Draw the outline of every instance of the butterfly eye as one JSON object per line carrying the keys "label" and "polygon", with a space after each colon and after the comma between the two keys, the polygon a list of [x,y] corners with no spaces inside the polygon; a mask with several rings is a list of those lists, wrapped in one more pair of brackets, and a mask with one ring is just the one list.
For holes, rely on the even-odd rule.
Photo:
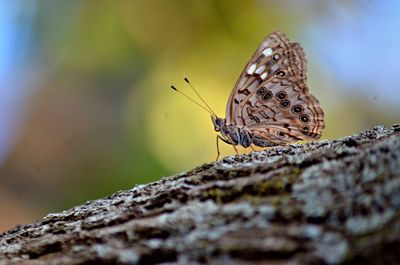
{"label": "butterfly eye", "polygon": [[285,72],[281,70],[278,71],[274,74],[277,75],[281,77],[284,77],[285,76]]}
{"label": "butterfly eye", "polygon": [[276,61],[278,61],[280,57],[280,55],[276,53],[276,54],[273,55],[273,59]]}
{"label": "butterfly eye", "polygon": [[300,121],[303,123],[308,123],[310,120],[309,116],[305,114],[302,114],[300,117]]}
{"label": "butterfly eye", "polygon": [[268,92],[263,95],[263,100],[266,101],[272,98],[273,95],[272,94],[269,90]]}
{"label": "butterfly eye", "polygon": [[281,91],[276,94],[276,98],[279,100],[282,100],[286,98],[287,96],[287,94],[283,91]]}
{"label": "butterfly eye", "polygon": [[280,105],[282,106],[280,107],[286,108],[290,105],[290,101],[288,100],[283,100],[284,101],[281,101]]}
{"label": "butterfly eye", "polygon": [[296,105],[292,107],[292,112],[295,113],[302,113],[304,109],[303,108],[301,105]]}
{"label": "butterfly eye", "polygon": [[263,87],[262,87],[258,89],[256,93],[259,95],[263,95],[265,93],[266,89]]}
{"label": "butterfly eye", "polygon": [[278,134],[279,136],[284,137],[286,135],[283,131],[279,131]]}

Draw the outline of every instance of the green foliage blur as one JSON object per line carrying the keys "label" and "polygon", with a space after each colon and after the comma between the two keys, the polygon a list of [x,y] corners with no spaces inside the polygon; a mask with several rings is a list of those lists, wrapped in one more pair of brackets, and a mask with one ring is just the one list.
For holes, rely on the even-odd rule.
{"label": "green foliage blur", "polygon": [[[17,132],[13,135],[11,147],[0,169],[0,206],[3,216],[0,221],[0,230],[5,230],[19,223],[31,222],[50,212],[60,211],[87,201],[109,195],[119,190],[129,189],[140,183],[147,183],[214,160],[216,155],[215,136],[209,114],[169,88],[172,83],[187,94],[194,95],[182,79],[186,75],[217,113],[224,117],[227,98],[242,69],[262,39],[271,32],[277,30],[284,31],[292,41],[303,42],[302,33],[312,24],[311,20],[324,6],[316,6],[308,12],[299,12],[278,1],[195,1],[159,1],[36,1],[33,19],[26,21],[24,15],[28,7],[21,3],[17,23],[28,23],[31,28],[30,43],[31,54],[30,69],[20,73],[21,79],[26,79],[30,88],[23,103]],[[340,103],[331,98],[343,98],[344,92],[336,89],[335,76],[320,72],[313,49],[305,42],[303,46],[309,62],[309,90],[319,99],[326,113],[326,128],[323,139],[340,137],[382,123],[394,122],[395,118],[385,106],[379,106],[374,112],[369,111],[355,92]],[[234,154],[234,149],[223,145],[222,156]]]}

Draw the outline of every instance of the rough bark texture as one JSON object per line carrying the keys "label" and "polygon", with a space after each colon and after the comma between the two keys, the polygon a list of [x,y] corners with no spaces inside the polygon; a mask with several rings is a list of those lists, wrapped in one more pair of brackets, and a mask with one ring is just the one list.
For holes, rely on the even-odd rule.
{"label": "rough bark texture", "polygon": [[0,264],[226,264],[399,264],[400,257],[400,125],[394,125],[388,128],[381,126],[342,139],[279,147],[246,155],[227,157],[217,162],[203,165],[193,170],[152,183],[135,187],[131,190],[118,192],[107,198],[93,201],[60,213],[50,214],[33,224],[20,226],[0,235]]}

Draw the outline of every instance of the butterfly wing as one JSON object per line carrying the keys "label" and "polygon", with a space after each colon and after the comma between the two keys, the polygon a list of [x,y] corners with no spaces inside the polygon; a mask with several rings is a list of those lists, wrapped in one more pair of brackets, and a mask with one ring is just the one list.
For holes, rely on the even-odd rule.
{"label": "butterfly wing", "polygon": [[246,128],[251,132],[255,138],[264,139],[276,144],[282,145],[286,143],[302,140],[315,140],[319,138],[324,127],[324,114],[317,99],[306,90],[308,90],[304,83],[299,83],[294,80],[277,76],[268,82],[262,83],[257,92],[248,99],[238,115],[241,116]]}
{"label": "butterfly wing", "polygon": [[[234,88],[231,93],[227,104],[226,113],[226,119],[227,125],[234,125],[238,124],[236,115],[237,111],[244,99],[257,89],[268,73],[273,71],[272,66],[276,63],[273,59],[274,53],[281,54],[289,48],[289,41],[285,34],[281,32],[274,32],[267,36],[262,42],[245,67],[236,83]],[[263,73],[259,73],[261,69]],[[265,69],[261,68],[265,66]]]}
{"label": "butterfly wing", "polygon": [[309,140],[318,139],[324,126],[324,115],[316,98],[309,93],[306,83],[306,62],[303,50],[298,43],[290,43],[287,37],[282,32],[274,32],[265,38],[243,71],[229,99],[227,107],[227,123],[239,127],[245,127],[253,134],[256,145],[267,146],[302,140]]}

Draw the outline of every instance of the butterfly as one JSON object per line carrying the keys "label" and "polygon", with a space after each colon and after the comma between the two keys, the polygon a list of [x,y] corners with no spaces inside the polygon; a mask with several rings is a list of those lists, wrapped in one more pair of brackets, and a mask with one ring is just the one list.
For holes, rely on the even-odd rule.
{"label": "butterfly", "polygon": [[[192,86],[196,93],[209,109],[215,131],[220,133],[217,137],[218,160],[219,154],[218,140],[221,140],[228,144],[235,146],[240,145],[246,148],[253,145],[261,147],[268,147],[287,144],[293,142],[319,139],[324,128],[324,113],[317,99],[309,93],[306,81],[306,61],[304,52],[299,43],[291,43],[284,33],[277,31],[268,35],[262,42],[243,70],[229,97],[226,109],[226,118],[221,118],[216,115]],[[189,81],[185,78],[190,85]]]}

